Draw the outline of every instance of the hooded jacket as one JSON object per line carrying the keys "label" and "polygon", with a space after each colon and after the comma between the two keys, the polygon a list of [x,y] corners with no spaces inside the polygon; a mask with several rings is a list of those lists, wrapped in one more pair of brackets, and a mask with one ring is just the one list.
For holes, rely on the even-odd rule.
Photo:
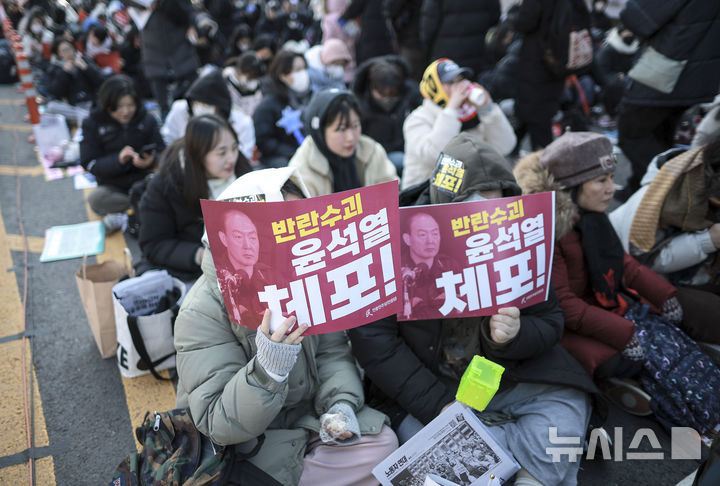
{"label": "hooded jacket", "polygon": [[160,154],[165,147],[155,118],[140,105],[129,123],[124,126],[110,116],[105,110],[99,109],[94,110],[89,117],[83,120],[82,127],[83,138],[80,144],[80,160],[83,168],[95,176],[99,185],[111,186],[123,191],[128,192],[133,183],[142,179],[153,170],[153,166],[142,169],[138,168],[131,163],[125,164],[120,163],[118,156],[123,147],[130,146],[137,151],[148,144],[156,144],[156,154]]}
{"label": "hooded jacket", "polygon": [[[597,367],[607,361],[624,348],[634,331],[633,322],[602,307],[596,298],[592,289],[583,251],[580,234],[574,227],[578,218],[579,210],[568,189],[556,182],[551,174],[540,162],[540,152],[535,152],[521,159],[515,167],[513,172],[524,194],[555,191],[556,195],[555,228],[555,248],[552,271],[552,283],[565,316],[565,333],[561,343],[584,367],[592,375]],[[656,273],[639,263],[626,252],[624,256],[624,284],[638,293],[643,303],[649,304],[656,313],[666,300],[675,295],[676,289]]]}
{"label": "hooded jacket", "polygon": [[[315,95],[305,111],[306,130],[315,134],[307,137],[293,156],[288,165],[296,168],[307,186],[311,197],[334,193],[333,174],[330,163],[314,141],[313,136],[323,136],[324,129],[320,126],[330,103],[335,97],[346,92],[338,90],[328,90]],[[394,165],[388,159],[385,151],[381,144],[362,134],[357,145],[354,160],[355,167],[360,185],[362,187],[390,181],[398,179]],[[312,128],[317,122],[318,128]]]}
{"label": "hooded jacket", "polygon": [[[421,103],[422,99],[416,83],[410,80],[410,69],[405,60],[398,56],[390,55],[381,57],[370,59],[357,68],[352,88],[359,101],[363,123],[363,133],[381,144],[387,153],[404,151],[404,141],[402,128],[405,118]],[[369,76],[372,66],[381,61],[386,61],[398,66],[406,80],[398,101],[391,111],[386,111],[378,105],[371,94]]]}
{"label": "hooded jacket", "polygon": [[[344,332],[305,336],[295,366],[283,382],[276,382],[256,361],[255,331],[230,322],[218,284],[216,272],[211,252],[206,250],[202,265],[203,274],[186,296],[175,324],[175,341],[178,377],[177,407],[189,407],[197,429],[217,444],[236,445],[237,450],[247,452],[255,446],[257,437],[264,433],[265,441],[258,453],[248,460],[284,484],[297,484],[303,469],[303,460],[310,434],[320,429],[319,416],[340,400],[348,402],[356,413],[362,434],[379,434],[386,420],[383,414],[364,405],[362,385]],[[291,179],[304,191],[304,185],[291,167],[252,172],[239,179],[221,194],[219,200],[263,193],[268,201],[282,200],[280,189],[286,180]]]}
{"label": "hooded jacket", "polygon": [[215,70],[197,79],[189,88],[184,99],[174,101],[161,129],[162,136],[167,145],[185,135],[186,126],[193,115],[190,104],[195,101],[214,106],[221,112],[217,114],[227,119],[237,134],[240,150],[249,161],[252,157],[255,144],[255,132],[253,123],[251,118],[240,110],[233,107],[229,90],[220,70]]}
{"label": "hooded jacket", "polygon": [[[425,424],[433,419],[443,407],[454,400],[459,382],[450,384],[439,372],[443,363],[442,334],[443,324],[449,320],[438,319],[398,323],[393,316],[368,325],[349,330],[353,352],[373,384],[373,395],[368,397],[371,403],[379,403],[391,414],[395,426],[409,413]],[[504,344],[495,343],[491,338],[488,317],[474,317],[458,319],[460,326],[480,326],[478,353],[506,368],[500,385],[502,389],[520,382],[565,385],[591,392],[596,389],[583,369],[559,344],[563,329],[563,315],[552,290],[547,301],[521,310],[521,329],[515,338]],[[468,134],[461,134],[451,140],[443,152],[462,162],[467,175],[454,197],[430,188],[428,180],[401,193],[401,204],[417,204],[459,202],[477,190],[503,189],[503,196],[519,194],[520,190],[513,180],[508,163],[490,147]]]}

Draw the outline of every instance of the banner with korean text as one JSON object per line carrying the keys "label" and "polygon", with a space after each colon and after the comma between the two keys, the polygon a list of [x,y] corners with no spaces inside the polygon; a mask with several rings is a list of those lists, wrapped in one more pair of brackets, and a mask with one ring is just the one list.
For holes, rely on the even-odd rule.
{"label": "banner with korean text", "polygon": [[359,326],[399,312],[400,294],[398,183],[390,182],[358,189],[304,200],[277,202],[250,202],[202,201],[204,220],[222,294],[231,322],[253,329],[258,327],[266,307],[272,311],[271,329],[276,329],[283,321],[283,316],[296,315],[299,324],[311,325],[305,335],[333,332]]}
{"label": "banner with korean text", "polygon": [[549,291],[554,241],[555,193],[548,192],[538,194],[487,200],[427,206],[404,207],[400,209],[401,231],[401,287],[402,306],[398,313],[398,320],[413,320],[492,315],[500,308],[513,306],[523,308],[546,300]]}

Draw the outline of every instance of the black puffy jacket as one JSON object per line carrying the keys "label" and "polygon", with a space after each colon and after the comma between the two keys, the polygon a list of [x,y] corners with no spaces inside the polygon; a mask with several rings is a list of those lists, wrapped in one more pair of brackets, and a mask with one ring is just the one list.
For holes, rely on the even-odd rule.
{"label": "black puffy jacket", "polygon": [[142,64],[147,78],[151,80],[159,78],[173,80],[182,79],[192,74],[200,66],[195,50],[186,37],[187,29],[194,24],[194,12],[190,0],[158,0],[153,12],[141,32],[141,38]]}
{"label": "black puffy jacket", "polygon": [[[389,415],[395,428],[409,412],[425,425],[437,416],[443,407],[454,400],[458,383],[450,385],[447,377],[441,377],[439,366],[443,362],[442,337],[443,320],[439,319],[398,323],[395,315],[376,322],[349,330],[353,352],[364,370],[372,385],[367,397],[368,403]],[[479,349],[483,356],[505,367],[500,386],[501,390],[515,382],[539,383],[569,386],[589,392],[597,391],[589,376],[578,362],[559,344],[564,328],[564,314],[559,306],[555,292],[551,289],[547,301],[522,309],[520,331],[514,339],[503,345],[495,344],[490,337],[489,317],[474,317],[461,319],[464,325],[481,326]],[[422,205],[431,203],[427,180],[400,193],[400,205]],[[506,169],[496,168],[487,173],[478,173],[472,182],[465,183],[464,188],[485,187],[483,182],[493,184]],[[505,180],[514,185],[514,180]]]}
{"label": "black puffy jacket", "polygon": [[543,55],[545,28],[552,20],[552,14],[560,2],[568,2],[572,8],[572,17],[573,25],[567,26],[571,29],[588,28],[590,24],[590,15],[583,0],[524,0],[513,22],[514,30],[523,35],[518,60],[517,78],[515,87],[516,115],[525,122],[549,122],[560,107],[560,99],[564,85],[564,78],[558,78],[547,66],[543,60]]}
{"label": "black puffy jacket", "polygon": [[127,192],[134,182],[142,179],[153,170],[153,166],[143,169],[135,167],[132,163],[124,164],[120,163],[118,156],[123,147],[130,146],[139,152],[145,145],[156,144],[156,154],[160,154],[165,146],[156,119],[140,105],[133,118],[127,125],[123,125],[116,121],[104,110],[95,110],[82,123],[83,139],[80,143],[80,160],[83,167],[95,176],[99,185],[108,185]]}
{"label": "black puffy jacket", "polygon": [[[256,144],[261,154],[261,160],[266,160],[277,157],[283,157],[289,161],[299,146],[299,144],[294,135],[287,133],[284,128],[278,126],[277,122],[283,117],[283,110],[288,107],[293,108],[287,94],[280,92],[274,87],[270,85],[262,100],[253,113],[253,122],[255,130]],[[295,109],[302,110],[303,104],[296,104]]]}
{"label": "black puffy jacket", "polygon": [[189,208],[184,200],[182,191],[181,174],[175,173],[167,177],[163,174],[157,174],[152,177],[141,199],[139,215],[140,223],[139,244],[143,254],[143,258],[152,268],[162,268],[183,281],[192,281],[201,275],[201,268],[195,261],[195,254],[202,245],[201,240],[204,228],[202,213],[198,208]]}
{"label": "black puffy jacket", "polygon": [[85,70],[74,66],[70,72],[64,70],[60,61],[53,62],[49,65],[45,75],[47,92],[52,96],[60,100],[64,100],[73,105],[80,103],[94,100],[98,89],[103,81],[103,77],[99,69],[91,59],[83,58],[88,67]]}
{"label": "black puffy jacket", "polygon": [[649,106],[690,106],[711,100],[717,94],[720,83],[720,13],[720,2],[703,0],[665,0],[661,2],[650,0],[629,0],[621,15],[624,25],[660,53],[674,60],[686,60],[687,62],[672,92],[666,94],[635,81],[631,82],[624,99],[625,103]]}
{"label": "black puffy jacket", "polygon": [[[359,101],[361,112],[362,132],[382,145],[386,152],[404,151],[404,140],[402,128],[405,119],[414,108],[418,107],[422,100],[417,83],[408,79],[410,75],[409,68],[404,60],[398,56],[390,55],[370,59],[357,68],[352,89]],[[372,66],[380,61],[386,61],[399,65],[406,79],[405,87],[397,104],[390,112],[385,111],[374,100],[370,91],[369,73]]]}
{"label": "black puffy jacket", "polygon": [[429,46],[429,61],[444,57],[453,59],[459,66],[473,68],[475,77],[490,66],[490,61],[485,52],[485,37],[488,29],[498,23],[500,16],[500,0],[425,0],[421,9],[420,32],[420,38],[424,45]]}
{"label": "black puffy jacket", "polygon": [[[398,323],[394,316],[349,331],[353,352],[373,385],[374,396],[368,397],[368,402],[386,408],[395,426],[405,415],[393,413],[394,405],[426,424],[438,415],[443,407],[455,399],[458,385],[448,386],[446,378],[441,378],[439,367],[443,360],[441,341],[443,320],[413,321]],[[496,344],[490,339],[488,318],[479,317],[463,319],[466,325],[482,326],[479,347],[483,356],[505,367],[500,389],[514,382],[542,383],[569,386],[593,393],[596,389],[583,367],[559,344],[564,326],[563,312],[558,305],[556,295],[551,291],[549,301],[522,309],[520,333],[509,344],[502,346]]]}

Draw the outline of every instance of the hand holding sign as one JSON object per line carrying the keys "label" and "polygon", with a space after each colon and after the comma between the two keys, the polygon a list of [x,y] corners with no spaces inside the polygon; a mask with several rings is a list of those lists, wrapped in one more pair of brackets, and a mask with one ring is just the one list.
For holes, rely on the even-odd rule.
{"label": "hand holding sign", "polygon": [[256,335],[257,361],[262,368],[267,372],[284,377],[288,375],[294,366],[301,348],[300,344],[303,339],[302,335],[309,326],[303,324],[286,336],[287,331],[295,324],[296,320],[294,316],[287,318],[279,328],[270,335],[270,310],[268,309],[264,314],[262,322]]}
{"label": "hand holding sign", "polygon": [[516,307],[498,308],[498,314],[493,315],[490,320],[490,330],[493,341],[499,344],[505,343],[515,338],[520,330],[520,310]]}

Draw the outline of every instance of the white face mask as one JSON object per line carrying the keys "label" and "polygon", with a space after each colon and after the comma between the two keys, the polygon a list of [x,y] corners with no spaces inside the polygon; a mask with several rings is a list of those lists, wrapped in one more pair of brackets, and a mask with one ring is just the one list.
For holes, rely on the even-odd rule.
{"label": "white face mask", "polygon": [[469,196],[463,201],[465,202],[480,201],[484,201],[488,199],[484,197],[476,192]]}
{"label": "white face mask", "polygon": [[310,83],[309,73],[308,73],[307,69],[302,69],[304,70],[293,72],[292,77],[291,84],[289,85],[290,89],[299,93],[302,93],[308,90]]}
{"label": "white face mask", "polygon": [[196,116],[212,114],[215,114],[216,110],[216,106],[207,104],[200,102],[193,102],[192,107],[193,115]]}
{"label": "white face mask", "polygon": [[328,75],[331,79],[338,80],[343,78],[344,76],[344,69],[342,66],[338,65],[330,65],[326,67],[326,71]]}
{"label": "white face mask", "polygon": [[249,91],[256,91],[258,87],[259,83],[257,79],[254,79],[250,80],[245,80],[241,81],[241,82],[245,88]]}
{"label": "white face mask", "polygon": [[38,34],[42,33],[43,29],[43,25],[39,24],[36,23],[31,25],[30,29],[34,34]]}

